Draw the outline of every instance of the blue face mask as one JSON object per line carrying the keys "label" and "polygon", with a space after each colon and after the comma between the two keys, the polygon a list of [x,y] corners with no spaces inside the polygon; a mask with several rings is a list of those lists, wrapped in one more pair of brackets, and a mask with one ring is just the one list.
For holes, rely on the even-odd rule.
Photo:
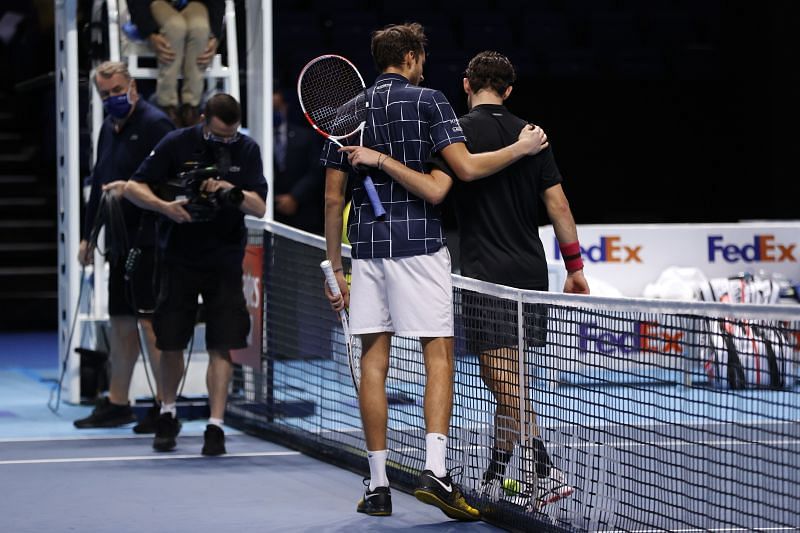
{"label": "blue face mask", "polygon": [[129,96],[130,89],[125,94],[110,96],[103,100],[103,106],[106,112],[116,119],[123,119],[127,117],[132,107]]}

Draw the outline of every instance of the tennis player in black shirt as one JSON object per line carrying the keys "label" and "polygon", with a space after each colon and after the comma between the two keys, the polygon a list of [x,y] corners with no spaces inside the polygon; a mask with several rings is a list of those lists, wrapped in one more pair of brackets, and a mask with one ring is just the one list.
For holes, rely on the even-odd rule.
{"label": "tennis player in black shirt", "polygon": [[[381,160],[381,168],[415,194],[434,203],[440,202],[451,188],[460,236],[461,273],[466,276],[523,289],[548,290],[548,275],[545,255],[538,231],[538,196],[542,199],[560,245],[567,270],[564,292],[588,294],[590,289],[585,279],[575,223],[561,184],[562,179],[549,144],[540,153],[523,159],[493,175],[478,181],[462,182],[441,158],[432,157],[429,174],[418,173],[390,158]],[[506,302],[486,302],[483,295],[476,319],[469,325],[471,347],[480,354],[482,378],[497,401],[494,442],[490,464],[484,475],[482,489],[487,492],[498,492],[515,445],[520,445],[526,494],[533,509],[573,494],[564,473],[553,465],[540,436],[532,404],[524,406],[533,432],[528,442],[520,442],[519,413],[519,384],[516,313]],[[510,96],[516,75],[513,66],[506,57],[496,52],[487,51],[479,54],[470,61],[464,81],[470,112],[459,119],[471,153],[497,150],[514,142],[525,121],[509,112],[502,103]],[[526,326],[526,338],[535,346],[545,344],[546,309],[532,305],[524,314],[533,318]],[[350,149],[350,162],[354,165],[377,166],[379,154],[364,148]]]}

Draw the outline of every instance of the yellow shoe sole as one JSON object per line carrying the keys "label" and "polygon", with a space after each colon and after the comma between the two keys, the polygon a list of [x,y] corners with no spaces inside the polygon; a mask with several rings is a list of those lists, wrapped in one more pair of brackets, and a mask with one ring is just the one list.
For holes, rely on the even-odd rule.
{"label": "yellow shoe sole", "polygon": [[436,507],[443,511],[449,517],[453,519],[465,521],[475,521],[480,520],[480,512],[476,509],[466,504],[469,509],[463,509],[454,507],[443,501],[434,494],[423,489],[418,489],[414,491],[414,495],[419,501]]}

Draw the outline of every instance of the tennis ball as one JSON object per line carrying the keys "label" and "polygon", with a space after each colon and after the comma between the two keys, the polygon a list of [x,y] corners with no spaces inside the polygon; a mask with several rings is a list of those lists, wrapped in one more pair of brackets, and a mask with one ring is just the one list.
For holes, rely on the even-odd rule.
{"label": "tennis ball", "polygon": [[507,496],[515,496],[522,492],[522,487],[521,483],[513,479],[504,479],[502,486],[504,491]]}

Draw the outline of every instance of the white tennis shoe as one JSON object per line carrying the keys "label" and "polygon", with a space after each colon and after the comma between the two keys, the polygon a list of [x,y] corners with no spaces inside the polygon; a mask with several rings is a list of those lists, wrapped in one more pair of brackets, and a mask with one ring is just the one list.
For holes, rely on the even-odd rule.
{"label": "white tennis shoe", "polygon": [[563,471],[555,467],[551,467],[549,477],[539,479],[537,497],[538,507],[540,508],[546,505],[554,503],[573,494],[575,489],[567,481],[566,476]]}

